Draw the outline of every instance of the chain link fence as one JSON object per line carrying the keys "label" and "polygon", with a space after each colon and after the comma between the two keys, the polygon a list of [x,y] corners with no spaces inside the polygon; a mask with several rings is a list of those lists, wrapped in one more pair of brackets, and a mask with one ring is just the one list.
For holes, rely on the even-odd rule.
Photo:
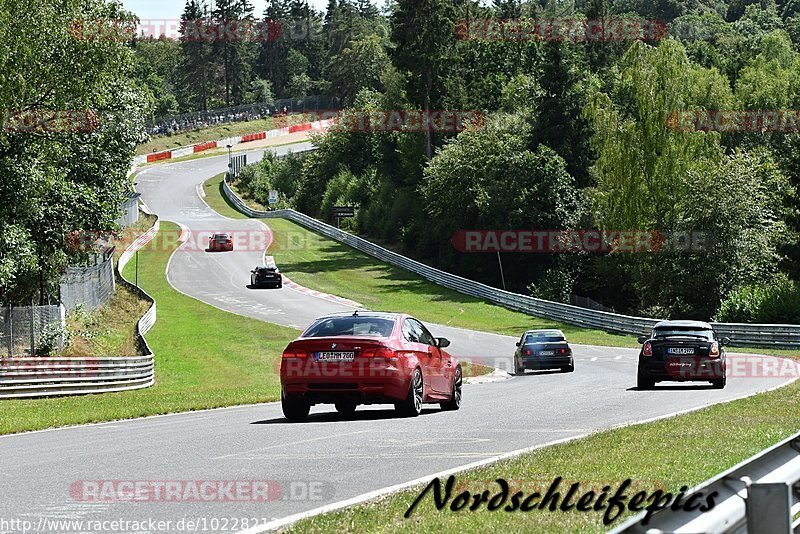
{"label": "chain link fence", "polygon": [[48,345],[52,344],[52,348],[63,348],[64,339],[60,335],[50,339],[48,332],[52,327],[50,325],[65,326],[65,308],[60,305],[46,305],[44,306],[31,306],[15,307],[9,306],[0,308],[0,357],[27,356],[32,356],[38,353],[43,344]]}
{"label": "chain link fence", "polygon": [[235,122],[255,120],[275,115],[307,111],[316,111],[328,109],[338,109],[342,106],[339,99],[320,96],[307,96],[309,97],[282,99],[267,102],[247,104],[205,111],[194,112],[159,118],[147,124],[147,132],[151,135],[171,135],[181,132]]}
{"label": "chain link fence", "polygon": [[115,288],[115,281],[113,265],[113,256],[110,252],[105,254],[94,256],[95,265],[85,266],[70,266],[62,277],[60,287],[60,300],[68,312],[74,311],[80,305],[87,311],[93,310],[106,303],[113,295]]}

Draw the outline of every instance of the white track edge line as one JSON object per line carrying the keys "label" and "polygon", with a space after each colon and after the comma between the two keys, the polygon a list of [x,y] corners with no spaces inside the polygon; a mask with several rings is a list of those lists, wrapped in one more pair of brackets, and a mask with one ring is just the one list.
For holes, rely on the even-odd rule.
{"label": "white track edge line", "polygon": [[593,434],[649,423],[698,411],[712,406],[721,405],[778,389],[789,385],[799,379],[794,378],[784,383],[761,391],[753,392],[718,403],[690,408],[659,416],[639,421],[623,423],[600,430],[595,430],[574,436],[512,451],[496,456],[435,473],[402,483],[375,490],[344,500],[275,520],[240,531],[236,534],[259,534],[291,525],[295,522],[322,514],[336,511],[373,500],[383,496],[426,483],[435,478],[440,478],[468,470],[493,464],[503,460],[513,458],[542,448],[578,440]]}

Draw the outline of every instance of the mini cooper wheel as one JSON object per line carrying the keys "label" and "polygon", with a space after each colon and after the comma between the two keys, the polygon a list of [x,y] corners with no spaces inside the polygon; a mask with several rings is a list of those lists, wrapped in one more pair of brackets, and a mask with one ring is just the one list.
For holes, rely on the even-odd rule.
{"label": "mini cooper wheel", "polygon": [[301,399],[290,396],[288,397],[282,394],[281,401],[283,414],[289,421],[300,421],[304,420],[308,417],[310,410],[310,405]]}
{"label": "mini cooper wheel", "polygon": [[461,367],[457,366],[455,371],[451,393],[451,398],[449,401],[439,404],[443,410],[454,411],[459,409],[462,401],[462,388],[463,380]]}
{"label": "mini cooper wheel", "polygon": [[395,408],[400,415],[408,417],[417,417],[421,412],[423,397],[423,378],[420,369],[416,368],[413,372],[410,382],[408,394],[404,400],[395,404]]}

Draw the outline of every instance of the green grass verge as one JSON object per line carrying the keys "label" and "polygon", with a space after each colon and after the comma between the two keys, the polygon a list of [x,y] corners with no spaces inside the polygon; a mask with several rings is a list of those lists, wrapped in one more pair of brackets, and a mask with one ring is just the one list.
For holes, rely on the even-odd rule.
{"label": "green grass verge", "polygon": [[[165,267],[181,232],[173,223],[162,223],[158,238],[139,253],[139,285],[157,300],[158,321],[146,337],[156,357],[156,385],[143,390],[76,397],[1,401],[0,406],[0,434],[53,427],[242,404],[272,401],[279,399],[279,380],[277,368],[283,347],[298,334],[293,330],[225,312],[174,291],[164,277]],[[129,263],[123,274],[130,280],[134,264]]]}
{"label": "green grass verge", "polygon": [[272,117],[252,121],[236,122],[177,134],[171,136],[161,135],[152,137],[149,141],[138,146],[136,150],[137,155],[146,154],[156,151],[178,148],[202,142],[220,139],[274,129],[274,123]]}
{"label": "green grass verge", "polygon": [[137,341],[136,326],[138,321],[150,307],[150,303],[122,285],[118,285],[113,296],[107,303],[95,310],[88,312],[81,309],[67,315],[67,327],[70,334],[70,343],[56,355],[63,357],[116,356],[132,356],[141,354]]}
{"label": "green grass verge", "polygon": [[[457,475],[455,497],[460,491],[468,490],[475,494],[488,489],[492,496],[500,490],[494,479],[505,478],[512,487],[528,495],[538,490],[542,495],[556,477],[563,477],[561,496],[575,482],[581,482],[580,495],[591,489],[598,493],[607,484],[615,491],[625,479],[631,478],[633,490],[628,492],[628,497],[639,491],[645,491],[650,495],[657,489],[667,489],[675,494],[684,485],[691,487],[795,433],[800,426],[800,383],[796,382],[781,389],[656,422],[597,433],[583,439],[545,448],[488,466]],[[501,510],[487,512],[485,505],[479,510],[454,512],[447,508],[437,511],[430,492],[407,520],[403,515],[421,491],[421,487],[385,497],[377,501],[298,522],[290,528],[291,532],[601,532],[609,529],[602,524],[603,512],[569,512],[542,510],[508,513]],[[621,524],[621,518],[612,523],[612,527]]]}

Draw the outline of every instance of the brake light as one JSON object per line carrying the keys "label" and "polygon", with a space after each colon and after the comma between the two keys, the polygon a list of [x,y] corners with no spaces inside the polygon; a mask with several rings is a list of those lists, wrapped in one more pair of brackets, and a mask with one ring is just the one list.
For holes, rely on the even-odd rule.
{"label": "brake light", "polygon": [[371,365],[384,365],[397,363],[398,358],[398,354],[390,348],[383,346],[378,346],[380,347],[364,349],[361,353],[361,357],[371,358]]}
{"label": "brake light", "polygon": [[532,353],[531,349],[524,349],[523,354],[526,356],[530,356]]}
{"label": "brake light", "polygon": [[648,341],[644,344],[643,348],[642,355],[648,357],[652,356],[652,347],[651,343]]}
{"label": "brake light", "polygon": [[391,349],[387,347],[383,346],[378,347],[373,347],[367,348],[361,351],[360,355],[363,357],[374,358],[396,358],[395,352]]}
{"label": "brake light", "polygon": [[306,358],[308,354],[306,351],[300,350],[294,350],[287,347],[282,354],[282,358]]}
{"label": "brake light", "polygon": [[566,348],[562,348],[560,349],[559,350],[559,354],[568,354],[571,352],[570,349]]}
{"label": "brake light", "polygon": [[720,354],[718,342],[713,342],[710,347],[709,356],[712,358],[718,358]]}

